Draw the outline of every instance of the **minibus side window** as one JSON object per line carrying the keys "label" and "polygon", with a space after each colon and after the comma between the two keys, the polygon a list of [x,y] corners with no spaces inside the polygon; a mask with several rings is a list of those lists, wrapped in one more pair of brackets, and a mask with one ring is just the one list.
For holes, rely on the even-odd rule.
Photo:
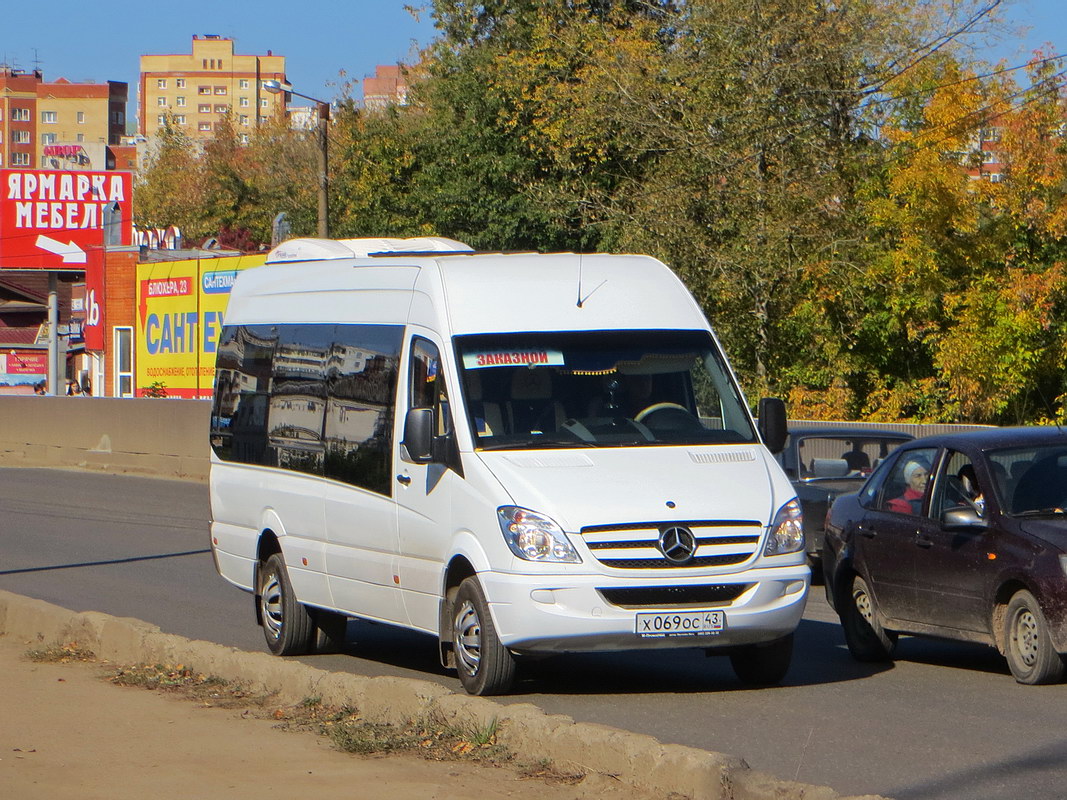
{"label": "minibus side window", "polygon": [[435,412],[435,435],[442,436],[449,434],[452,429],[450,405],[438,348],[431,341],[418,337],[412,339],[411,362],[411,371],[409,385],[409,408],[433,408]]}

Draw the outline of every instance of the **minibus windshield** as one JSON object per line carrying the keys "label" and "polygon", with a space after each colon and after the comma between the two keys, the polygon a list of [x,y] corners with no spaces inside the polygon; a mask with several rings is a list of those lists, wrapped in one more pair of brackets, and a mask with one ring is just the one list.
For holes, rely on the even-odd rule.
{"label": "minibus windshield", "polygon": [[472,335],[455,337],[466,408],[477,449],[524,449],[756,443],[757,437],[738,390],[712,336],[707,331],[633,330]]}

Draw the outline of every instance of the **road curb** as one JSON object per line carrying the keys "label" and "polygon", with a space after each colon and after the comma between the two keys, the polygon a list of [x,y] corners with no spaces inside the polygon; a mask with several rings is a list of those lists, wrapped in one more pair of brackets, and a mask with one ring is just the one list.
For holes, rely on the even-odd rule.
{"label": "road curb", "polygon": [[464,696],[432,682],[404,678],[363,676],[325,671],[299,662],[163,633],[158,627],[136,619],[115,617],[97,612],[75,612],[41,601],[0,590],[0,633],[46,646],[74,641],[106,660],[122,664],[149,663],[181,664],[201,672],[277,693],[284,702],[296,703],[313,696],[328,704],[353,707],[370,721],[397,724],[432,714],[446,722],[484,729],[496,721],[498,741],[531,762],[546,758],[561,768],[606,777],[643,790],[702,800],[885,800],[875,796],[845,797],[829,788],[780,780],[753,770],[736,757],[679,745],[662,744],[653,737],[597,724],[576,722],[566,715],[549,715],[531,704],[501,705],[488,699]]}

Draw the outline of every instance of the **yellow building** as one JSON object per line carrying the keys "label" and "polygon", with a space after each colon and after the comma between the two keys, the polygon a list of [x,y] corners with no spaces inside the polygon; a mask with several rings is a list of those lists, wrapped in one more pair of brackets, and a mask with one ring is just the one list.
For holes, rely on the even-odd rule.
{"label": "yellow building", "polygon": [[140,60],[139,115],[139,132],[149,139],[161,128],[168,115],[194,139],[211,139],[223,116],[231,114],[237,131],[245,140],[254,129],[273,120],[285,118],[285,95],[269,93],[262,88],[263,80],[285,81],[285,58],[268,51],[266,55],[238,55],[234,53],[234,40],[216,35],[193,36],[191,54],[143,55]]}
{"label": "yellow building", "polygon": [[127,83],[109,81],[105,84],[77,84],[60,77],[55,83],[39,83],[37,102],[37,164],[43,169],[62,169],[93,170],[116,168],[115,157],[109,150],[119,145],[125,133],[127,94]]}

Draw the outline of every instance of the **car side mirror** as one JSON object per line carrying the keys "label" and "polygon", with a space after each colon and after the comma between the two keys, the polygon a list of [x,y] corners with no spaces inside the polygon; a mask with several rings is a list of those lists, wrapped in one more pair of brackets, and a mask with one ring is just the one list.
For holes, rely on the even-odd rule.
{"label": "car side mirror", "polygon": [[977,531],[986,529],[988,525],[987,521],[982,517],[978,513],[974,508],[966,507],[962,508],[955,508],[947,510],[943,513],[941,522],[944,529],[951,531]]}
{"label": "car side mirror", "polygon": [[758,427],[761,438],[768,449],[773,453],[780,453],[784,448],[788,433],[785,403],[780,398],[760,398],[758,406]]}
{"label": "car side mirror", "polygon": [[407,451],[409,458],[416,463],[430,463],[433,459],[433,441],[434,417],[432,408],[412,408],[406,413],[402,444]]}

